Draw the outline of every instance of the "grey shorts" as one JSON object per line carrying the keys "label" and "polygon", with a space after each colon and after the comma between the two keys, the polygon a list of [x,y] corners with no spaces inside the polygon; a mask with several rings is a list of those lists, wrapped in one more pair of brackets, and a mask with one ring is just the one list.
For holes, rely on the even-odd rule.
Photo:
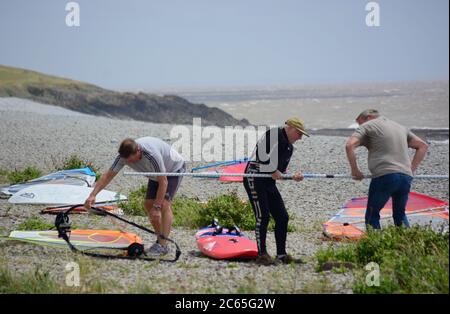
{"label": "grey shorts", "polygon": [[[165,199],[172,201],[175,196],[183,178],[182,176],[176,177],[172,176],[168,176],[168,185],[167,190],[165,195]],[[158,181],[154,181],[149,179],[148,184],[146,195],[145,199],[151,200],[156,199],[157,192],[159,185]],[[185,171],[185,166],[179,170],[178,173],[184,173]]]}

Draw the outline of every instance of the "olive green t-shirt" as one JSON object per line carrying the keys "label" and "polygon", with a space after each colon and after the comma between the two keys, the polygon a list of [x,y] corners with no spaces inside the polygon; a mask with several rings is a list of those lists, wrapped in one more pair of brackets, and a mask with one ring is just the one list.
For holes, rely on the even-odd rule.
{"label": "olive green t-shirt", "polygon": [[365,146],[368,150],[368,167],[373,177],[377,177],[393,173],[401,173],[412,176],[411,164],[411,160],[408,153],[408,144],[414,134],[405,127],[382,116],[364,123],[357,128],[352,136],[356,137],[360,140],[361,146]]}

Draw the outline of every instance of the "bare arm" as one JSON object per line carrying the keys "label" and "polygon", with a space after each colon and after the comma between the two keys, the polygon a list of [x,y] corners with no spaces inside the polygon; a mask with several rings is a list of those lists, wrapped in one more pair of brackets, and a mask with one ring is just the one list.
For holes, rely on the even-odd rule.
{"label": "bare arm", "polygon": [[95,185],[94,189],[86,200],[85,203],[85,207],[89,209],[94,203],[95,205],[95,198],[98,193],[106,187],[117,174],[117,173],[111,170],[109,170],[104,174],[102,175]]}
{"label": "bare arm", "polygon": [[353,136],[348,139],[348,140],[346,144],[346,150],[347,158],[349,162],[351,168],[351,172],[354,179],[357,180],[362,180],[364,177],[358,166],[355,151],[356,147],[360,146],[360,141],[358,137]]}
{"label": "bare arm", "polygon": [[413,173],[415,173],[419,165],[423,160],[425,157],[428,150],[428,144],[418,137],[414,135],[408,143],[408,147],[415,149],[416,151],[411,164],[411,168]]}

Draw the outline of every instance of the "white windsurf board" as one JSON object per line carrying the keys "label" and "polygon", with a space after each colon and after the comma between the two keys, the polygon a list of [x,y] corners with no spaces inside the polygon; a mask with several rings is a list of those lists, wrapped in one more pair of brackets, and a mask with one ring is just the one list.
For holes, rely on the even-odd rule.
{"label": "white windsurf board", "polygon": [[[58,205],[70,205],[83,204],[94,188],[88,187],[57,184],[38,184],[40,185],[31,186],[21,190],[13,195],[9,200],[10,203],[17,204],[35,204]],[[102,190],[96,197],[96,203],[113,202],[127,200],[127,197],[116,192],[106,190]]]}

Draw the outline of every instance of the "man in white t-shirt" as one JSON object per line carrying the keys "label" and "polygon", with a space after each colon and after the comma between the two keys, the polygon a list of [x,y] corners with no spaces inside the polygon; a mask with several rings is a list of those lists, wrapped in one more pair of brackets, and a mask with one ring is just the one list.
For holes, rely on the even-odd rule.
{"label": "man in white t-shirt", "polygon": [[[98,193],[107,186],[122,168],[126,165],[138,172],[185,172],[185,162],[181,155],[177,152],[167,143],[157,138],[151,137],[144,137],[134,140],[129,138],[122,141],[118,151],[118,155],[115,159],[111,167],[99,180],[96,184],[94,189],[85,202],[85,207],[88,209],[95,204],[95,198]],[[162,176],[149,178],[147,191],[144,206],[146,210],[150,221],[156,233],[164,235],[167,238],[170,234],[173,218],[171,203],[181,183],[182,177],[173,177]],[[168,253],[167,241],[159,236],[157,240],[146,252],[152,255],[162,256]]]}

